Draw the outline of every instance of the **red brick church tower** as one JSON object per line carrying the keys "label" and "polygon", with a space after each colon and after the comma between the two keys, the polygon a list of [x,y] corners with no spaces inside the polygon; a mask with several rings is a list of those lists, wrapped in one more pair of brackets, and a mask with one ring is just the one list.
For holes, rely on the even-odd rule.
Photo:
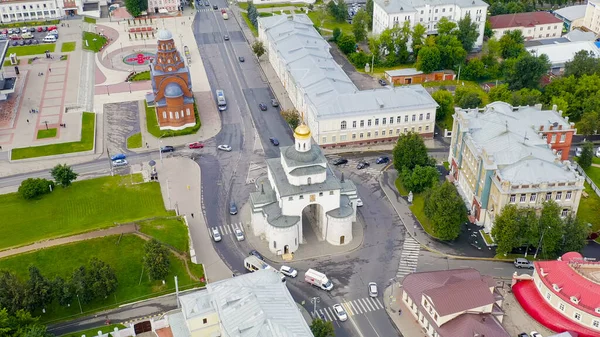
{"label": "red brick church tower", "polygon": [[158,39],[158,45],[157,54],[153,62],[150,66],[153,92],[154,96],[154,105],[156,109],[157,118],[160,129],[178,130],[194,126],[196,122],[194,111],[194,98],[192,92],[191,80],[189,71],[176,47],[171,33],[166,30],[160,30],[157,35]]}

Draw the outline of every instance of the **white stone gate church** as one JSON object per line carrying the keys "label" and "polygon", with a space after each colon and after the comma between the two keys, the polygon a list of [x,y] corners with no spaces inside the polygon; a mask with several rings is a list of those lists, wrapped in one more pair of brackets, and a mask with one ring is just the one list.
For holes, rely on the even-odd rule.
{"label": "white stone gate church", "polygon": [[[256,179],[257,191],[250,194],[252,212],[251,220],[254,235],[259,236],[263,235],[268,242],[270,251],[275,254],[281,255],[295,252],[306,237],[312,229],[307,223],[311,222],[317,233],[317,239],[324,240],[333,245],[347,245],[352,239],[352,227],[356,219],[356,205],[357,197],[356,188],[352,181],[337,178],[333,173],[319,147],[311,144],[311,133],[309,127],[303,124],[294,130],[295,146],[280,147],[281,157],[267,160],[268,175]],[[303,229],[303,216],[305,225]]]}

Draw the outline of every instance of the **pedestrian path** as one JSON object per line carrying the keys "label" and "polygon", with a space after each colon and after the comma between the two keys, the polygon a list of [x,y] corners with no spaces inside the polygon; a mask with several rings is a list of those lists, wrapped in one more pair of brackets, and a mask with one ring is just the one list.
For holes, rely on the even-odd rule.
{"label": "pedestrian path", "polygon": [[245,231],[241,222],[238,223],[235,223],[227,225],[220,226],[216,226],[209,228],[209,233],[212,238],[212,233],[213,229],[217,229],[221,235],[222,236],[227,235],[231,236],[235,236],[235,229],[239,229],[243,232]]}
{"label": "pedestrian path", "polygon": [[409,236],[407,236],[403,244],[400,260],[398,271],[396,275],[397,282],[401,282],[402,279],[407,275],[416,271],[420,250],[420,244],[416,240]]}
{"label": "pedestrian path", "polygon": [[[385,308],[379,298],[366,297],[361,299],[351,300],[346,302],[340,303],[348,316],[353,316],[367,314],[365,313],[381,310]],[[339,320],[332,307],[323,308],[317,309],[318,314],[316,316],[314,312],[311,312],[311,316],[314,318],[320,318],[326,321],[335,321]]]}

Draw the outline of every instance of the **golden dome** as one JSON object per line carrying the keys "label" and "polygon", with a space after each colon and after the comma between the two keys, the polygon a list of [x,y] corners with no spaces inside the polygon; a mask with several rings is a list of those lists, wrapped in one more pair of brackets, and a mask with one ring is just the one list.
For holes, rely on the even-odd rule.
{"label": "golden dome", "polygon": [[306,139],[310,138],[311,134],[311,132],[309,128],[306,124],[302,123],[294,130],[294,137],[298,139]]}

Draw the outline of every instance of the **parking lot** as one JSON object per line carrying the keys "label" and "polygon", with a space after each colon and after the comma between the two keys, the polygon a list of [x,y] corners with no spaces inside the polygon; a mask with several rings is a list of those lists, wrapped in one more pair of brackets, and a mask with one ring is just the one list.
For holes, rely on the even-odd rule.
{"label": "parking lot", "polygon": [[57,41],[44,41],[45,37],[49,35],[54,35],[58,41],[58,30],[56,26],[50,25],[52,26],[37,26],[33,27],[29,26],[25,26],[18,28],[5,28],[0,30],[0,40],[11,40],[9,44],[11,46],[19,46],[46,43],[53,43]]}

